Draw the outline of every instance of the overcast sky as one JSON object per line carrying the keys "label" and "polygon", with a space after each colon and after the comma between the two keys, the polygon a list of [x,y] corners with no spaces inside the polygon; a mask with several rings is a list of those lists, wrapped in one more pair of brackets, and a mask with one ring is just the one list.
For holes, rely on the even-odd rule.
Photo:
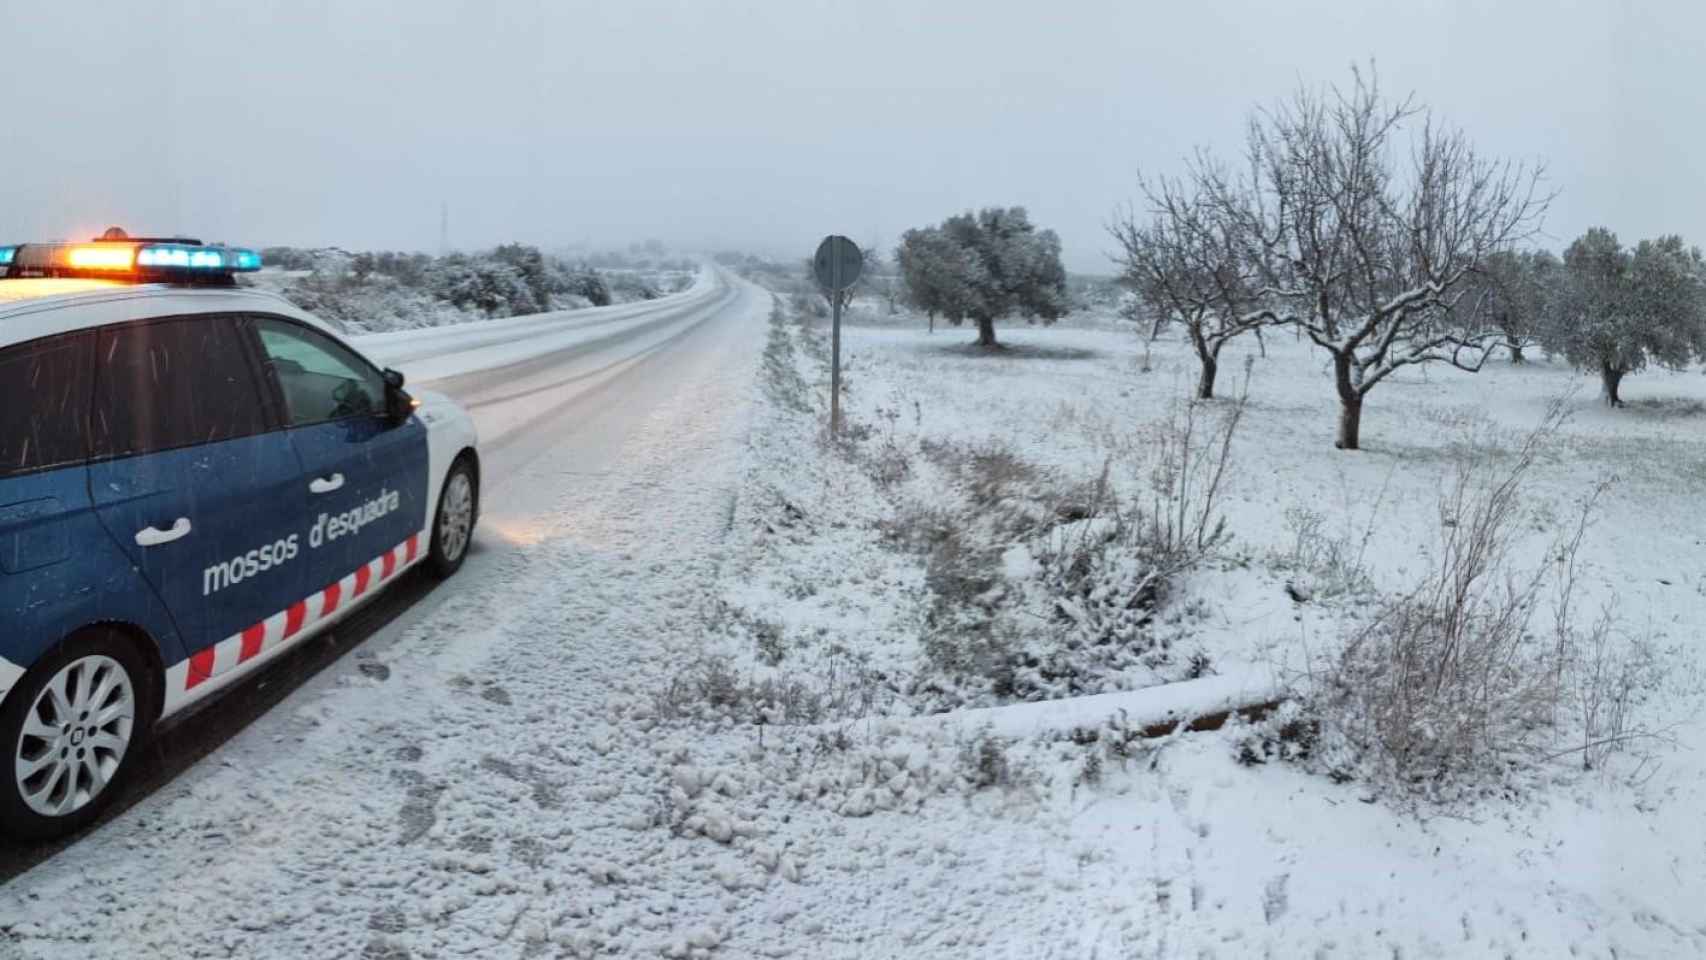
{"label": "overcast sky", "polygon": [[1673,231],[1706,244],[1706,4],[1521,2],[1090,2],[1086,0],[760,0],[510,0],[378,2],[129,0],[121,3],[0,0],[0,82],[10,104],[0,140],[0,241],[82,237],[115,222],[136,231],[184,232],[241,243],[437,249],[441,203],[448,205],[451,245],[465,249],[508,240],[615,247],[654,236],[677,248],[735,247],[803,257],[829,231],[891,247],[898,232],[974,206],[1021,204],[1061,234],[1071,270],[1106,272],[1104,220],[1133,194],[1135,170],[1170,171],[1197,144],[1233,151],[1247,110],[1302,83],[1345,81],[1350,63],[1375,58],[1386,89],[1413,92],[1490,154],[1547,162],[1558,197],[1546,222],[1555,247],[1600,222],[1629,239]]}

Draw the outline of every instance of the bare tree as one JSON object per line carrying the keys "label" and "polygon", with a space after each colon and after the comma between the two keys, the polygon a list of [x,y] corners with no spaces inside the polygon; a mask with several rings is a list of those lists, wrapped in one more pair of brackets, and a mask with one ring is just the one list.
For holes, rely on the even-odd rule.
{"label": "bare tree", "polygon": [[[1306,90],[1250,118],[1247,133],[1248,180],[1222,177],[1212,165],[1197,163],[1191,177],[1238,225],[1247,264],[1262,280],[1257,292],[1269,321],[1295,324],[1331,357],[1341,411],[1336,447],[1358,450],[1363,402],[1373,388],[1405,366],[1441,362],[1476,372],[1503,337],[1482,311],[1456,308],[1467,291],[1466,280],[1489,255],[1532,235],[1550,200],[1540,189],[1541,169],[1481,158],[1460,132],[1442,129],[1410,98],[1395,103],[1382,97],[1374,74],[1354,69],[1351,89]],[[1408,141],[1407,162],[1398,162],[1399,137],[1418,123]]]}
{"label": "bare tree", "polygon": [[1197,397],[1212,400],[1220,351],[1232,338],[1272,321],[1272,314],[1255,307],[1255,278],[1239,233],[1240,222],[1210,189],[1225,186],[1225,179],[1205,155],[1199,155],[1193,168],[1195,184],[1176,179],[1142,180],[1139,184],[1149,207],[1150,219],[1145,224],[1132,209],[1118,216],[1107,228],[1122,250],[1115,258],[1121,269],[1120,281],[1133,290],[1157,321],[1151,339],[1168,318],[1179,320],[1185,328],[1201,363]]}

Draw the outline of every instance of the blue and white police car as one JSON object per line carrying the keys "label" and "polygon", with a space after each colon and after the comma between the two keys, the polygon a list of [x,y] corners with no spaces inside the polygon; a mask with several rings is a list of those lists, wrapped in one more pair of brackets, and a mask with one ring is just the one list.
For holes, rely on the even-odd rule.
{"label": "blue and white police car", "polygon": [[256,252],[180,239],[131,239],[115,228],[95,242],[0,245],[0,752],[0,830],[37,838],[72,831],[92,820],[123,778],[156,724],[219,690],[343,617],[416,563],[446,577],[461,567],[477,520],[480,467],[472,421],[446,397],[405,393],[401,373],[382,369],[340,340],[333,328],[279,297],[237,285],[233,275],[260,268]]}

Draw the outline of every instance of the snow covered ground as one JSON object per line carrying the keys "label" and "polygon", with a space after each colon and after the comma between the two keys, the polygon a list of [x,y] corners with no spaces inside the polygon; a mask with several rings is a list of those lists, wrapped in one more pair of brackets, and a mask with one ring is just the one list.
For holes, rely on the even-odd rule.
{"label": "snow covered ground", "polygon": [[[1706,621],[1701,530],[1688,518],[1706,487],[1706,382],[1698,373],[1642,375],[1621,411],[1601,407],[1589,381],[1557,366],[1492,364],[1480,375],[1420,370],[1376,390],[1365,415],[1362,453],[1331,449],[1336,403],[1319,356],[1286,334],[1267,336],[1267,356],[1249,358],[1249,399],[1221,502],[1232,536],[1216,561],[1185,577],[1157,628],[1208,659],[1216,680],[1163,684],[1178,664],[1091,677],[1126,692],[889,720],[943,705],[919,694],[919,678],[941,679],[919,638],[935,629],[921,559],[894,546],[892,525],[929,517],[915,503],[946,503],[947,476],[929,463],[931,444],[998,445],[1058,476],[1091,478],[1136,456],[1194,384],[1195,356],[1177,339],[1158,342],[1149,361],[1129,328],[1095,322],[1079,328],[1006,329],[1004,356],[966,350],[963,330],[846,329],[843,344],[854,443],[839,455],[822,443],[823,369],[797,334],[799,380],[764,401],[736,530],[748,543],[733,552],[715,627],[695,651],[701,695],[724,673],[755,689],[791,683],[815,691],[837,721],[805,729],[850,736],[849,755],[960,750],[959,801],[933,800],[913,809],[907,792],[883,793],[888,767],[846,789],[847,774],[816,802],[850,818],[849,898],[872,897],[827,928],[848,956],[1706,956],[1706,834],[1697,815],[1706,801],[1700,624]],[[1584,773],[1577,753],[1542,766],[1532,787],[1516,798],[1420,808],[1289,764],[1241,765],[1236,758],[1247,727],[1139,743],[1128,732],[1186,701],[1208,711],[1239,697],[1259,702],[1367,614],[1354,602],[1293,603],[1284,584],[1306,579],[1293,561],[1300,539],[1368,540],[1364,561],[1372,592],[1402,590],[1426,566],[1439,531],[1438,499],[1462,459],[1509,447],[1543,418],[1549,400],[1573,389],[1568,419],[1528,482],[1518,557],[1534,560],[1600,481],[1614,476],[1581,551],[1581,607],[1614,601],[1623,631],[1647,638],[1662,673],[1637,692],[1636,724],[1660,734]],[[920,882],[915,849],[950,843],[953,869]],[[1253,338],[1222,357],[1222,396],[1239,392]],[[1000,558],[1010,593],[1035,580],[1031,557]],[[773,716],[799,711],[797,697],[752,695]]]}
{"label": "snow covered ground", "polygon": [[687,740],[650,743],[626,712],[649,697],[661,635],[690,628],[695,601],[712,574],[738,464],[762,316],[734,310],[698,328],[667,355],[635,368],[619,404],[587,403],[561,431],[564,444],[490,490],[477,547],[449,599],[390,645],[342,667],[336,683],[304,691],[175,783],[62,855],[0,890],[0,956],[249,957],[558,956],[666,945],[672,937],[715,937],[726,887],[711,875],[713,852],[646,825]]}
{"label": "snow covered ground", "polygon": [[[968,352],[964,330],[845,330],[851,445],[824,443],[822,333],[766,320],[767,298],[745,286],[747,308],[695,330],[621,402],[594,409],[559,450],[528,463],[483,527],[470,583],[384,648],[337,668],[339,682],[304,691],[183,778],[0,892],[0,957],[851,957],[1684,957],[1706,955],[1706,739],[1697,625],[1706,621],[1705,541],[1691,518],[1706,464],[1706,382],[1697,374],[1632,377],[1627,410],[1602,410],[1586,390],[1530,492],[1536,541],[1608,472],[1618,475],[1583,551],[1589,599],[1616,598],[1629,626],[1653,635],[1667,672],[1641,709],[1676,742],[1640,745],[1590,774],[1566,757],[1525,795],[1449,811],[1412,810],[1288,763],[1238,764],[1238,726],[1150,741],[1129,735],[1204,655],[1214,698],[1284,680],[1302,645],[1328,642],[1356,611],[1324,601],[1295,605],[1283,591],[1300,505],[1358,536],[1375,502],[1398,505],[1376,529],[1366,565],[1383,590],[1402,585],[1437,524],[1434,502],[1467,430],[1528,429],[1574,374],[1544,365],[1463,375],[1418,371],[1373,393],[1356,455],[1331,450],[1333,400],[1317,356],[1283,336],[1250,364],[1249,405],[1223,498],[1232,536],[1218,560],[1186,576],[1152,627],[1169,638],[1168,657],[1080,664],[1098,698],[1013,704],[1012,691],[948,684],[922,648],[932,612],[926,564],[896,524],[930,521],[901,507],[931,498],[957,461],[946,445],[1000,444],[1051,476],[1093,478],[1111,458],[1144,455],[1130,437],[1166,417],[1195,374],[1187,347],[1163,341],[1143,374],[1137,338],[1115,326],[1001,331],[1013,350],[996,358]],[[1046,549],[1001,555],[990,603],[1026,610]],[[1222,362],[1228,395],[1243,377],[1241,356]]]}

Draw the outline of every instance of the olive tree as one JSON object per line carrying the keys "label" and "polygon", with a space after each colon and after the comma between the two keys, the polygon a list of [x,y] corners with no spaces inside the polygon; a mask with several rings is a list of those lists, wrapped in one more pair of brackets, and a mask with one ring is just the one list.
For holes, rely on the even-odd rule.
{"label": "olive tree", "polygon": [[1525,363],[1524,351],[1537,341],[1543,324],[1559,305],[1563,274],[1562,264],[1553,253],[1543,250],[1522,251],[1499,251],[1489,256],[1468,284],[1468,293],[1463,299],[1471,309],[1480,310],[1502,336],[1504,348],[1514,366]]}
{"label": "olive tree", "polygon": [[[967,296],[963,289],[972,271],[972,264],[968,255],[949,241],[938,226],[906,230],[894,253],[894,261],[900,276],[905,298],[914,308],[926,312],[932,333],[937,315],[954,313]],[[952,317],[957,322],[964,319],[962,314]]]}
{"label": "olive tree", "polygon": [[1706,353],[1706,265],[1698,248],[1687,247],[1679,236],[1668,236],[1640,242],[1633,250],[1625,249],[1610,230],[1596,226],[1572,243],[1564,255],[1559,304],[1541,333],[1548,349],[1567,358],[1575,367],[1599,374],[1605,399],[1610,406],[1620,406],[1619,387],[1624,376],[1653,364],[1675,369]]}
{"label": "olive tree", "polygon": [[1061,261],[1061,245],[1055,231],[1035,228],[1023,207],[994,207],[951,217],[938,226],[906,233],[896,255],[912,301],[933,316],[938,311],[956,325],[970,319],[979,327],[977,345],[996,348],[995,321],[1017,313],[1049,323],[1067,312],[1066,274]]}

